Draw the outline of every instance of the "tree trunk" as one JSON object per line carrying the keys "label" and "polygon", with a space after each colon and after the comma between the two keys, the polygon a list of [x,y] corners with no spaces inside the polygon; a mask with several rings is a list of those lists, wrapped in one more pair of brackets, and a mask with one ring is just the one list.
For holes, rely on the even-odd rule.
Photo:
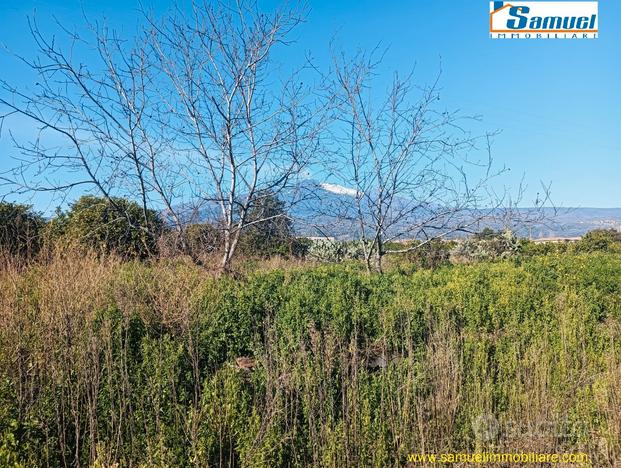
{"label": "tree trunk", "polygon": [[373,272],[379,273],[383,273],[382,264],[382,260],[384,253],[382,245],[381,239],[378,235],[374,240],[367,252],[365,254],[365,261],[366,269],[369,274]]}
{"label": "tree trunk", "polygon": [[224,249],[222,257],[220,264],[220,268],[222,272],[226,273],[230,273],[231,259],[232,255],[231,254],[231,233],[229,228],[224,231]]}
{"label": "tree trunk", "polygon": [[375,271],[380,274],[383,274],[382,261],[384,253],[382,241],[380,237],[378,237],[377,240],[377,247],[375,253]]}
{"label": "tree trunk", "polygon": [[225,230],[224,251],[221,261],[220,268],[223,273],[228,274],[232,272],[231,268],[232,262],[239,240],[241,230],[238,225],[232,233],[230,228]]}
{"label": "tree trunk", "polygon": [[376,252],[375,261],[375,271],[380,274],[384,273],[383,272],[382,262],[383,256],[383,252],[382,254],[379,250]]}

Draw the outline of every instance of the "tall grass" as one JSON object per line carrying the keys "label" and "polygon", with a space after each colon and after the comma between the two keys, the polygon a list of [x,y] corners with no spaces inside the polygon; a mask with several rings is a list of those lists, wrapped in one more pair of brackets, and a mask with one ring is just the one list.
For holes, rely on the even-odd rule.
{"label": "tall grass", "polygon": [[43,265],[17,265],[5,260],[0,271],[0,466],[399,466],[410,452],[482,451],[587,452],[596,466],[610,466],[621,457],[621,254],[540,256],[526,261],[460,266],[437,270],[367,276],[351,265],[276,269],[237,279],[211,277],[198,268],[180,261],[162,261],[154,264],[122,263],[112,258],[59,256]]}

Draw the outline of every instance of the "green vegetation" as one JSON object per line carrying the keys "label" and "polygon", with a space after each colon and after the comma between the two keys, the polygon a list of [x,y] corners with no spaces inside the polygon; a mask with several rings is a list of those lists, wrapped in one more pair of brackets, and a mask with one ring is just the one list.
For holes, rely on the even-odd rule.
{"label": "green vegetation", "polygon": [[13,255],[31,257],[39,252],[41,244],[41,232],[45,223],[41,215],[33,212],[30,206],[19,204],[4,202],[0,202],[0,251]]}
{"label": "green vegetation", "polygon": [[364,259],[364,244],[360,241],[342,241],[326,239],[319,239],[311,241],[307,253],[308,258],[321,262],[328,263],[338,263],[347,260],[360,260]]}
{"label": "green vegetation", "polygon": [[612,250],[621,246],[621,232],[613,229],[599,229],[588,232],[578,243],[578,249],[583,252],[604,251]]}
{"label": "green vegetation", "polygon": [[[414,83],[414,74],[383,76],[382,50],[330,50],[329,68],[282,63],[280,47],[294,42],[310,11],[302,1],[261,11],[254,2],[206,2],[162,9],[142,8],[127,37],[98,21],[65,28],[58,39],[48,25],[27,24],[34,42],[31,55],[20,60],[37,83],[0,82],[0,126],[29,123],[12,137],[18,158],[0,174],[7,195],[46,192],[58,197],[90,192],[47,221],[24,205],[0,203],[0,467],[205,467],[404,466],[410,454],[489,452],[587,453],[594,466],[618,466],[621,446],[621,233],[598,229],[576,243],[539,244],[488,228],[468,239],[446,239],[482,223],[499,226],[506,221],[528,230],[548,220],[549,187],[544,185],[532,209],[515,209],[528,190],[521,183],[516,194],[495,190],[506,168],[491,161],[492,134],[470,127],[464,115],[440,103],[440,74],[431,73],[429,83]],[[297,239],[292,218],[297,213],[316,232],[344,232],[348,240]]]}
{"label": "green vegetation", "polygon": [[295,240],[293,223],[286,211],[285,204],[272,194],[267,194],[260,197],[256,204],[251,207],[247,215],[247,226],[240,235],[240,253],[246,256],[255,256],[266,258],[277,255],[286,256],[301,256],[304,252],[304,246]]}
{"label": "green vegetation", "polygon": [[[241,279],[208,276],[203,269],[179,260],[125,264],[111,258],[59,257],[45,264],[0,270],[0,466],[65,466],[70,465],[125,466],[402,466],[409,452],[493,450],[589,453],[594,466],[609,466],[621,457],[621,257],[620,253],[549,254],[415,271],[401,266],[382,275],[367,275],[360,264],[329,265],[258,272]],[[498,423],[480,427],[493,416]]]}
{"label": "green vegetation", "polygon": [[136,203],[123,198],[115,198],[107,199],[88,195],[83,196],[74,203],[67,212],[58,212],[56,216],[49,224],[47,230],[47,238],[54,243],[62,243],[106,254],[113,253],[124,258],[144,258],[156,252],[156,240],[163,230],[163,223],[157,212],[150,210],[145,211]]}
{"label": "green vegetation", "polygon": [[509,258],[518,254],[521,250],[522,246],[519,240],[511,231],[495,232],[487,228],[480,233],[461,242],[451,251],[451,255],[456,263],[468,263],[477,261],[492,260],[502,258]]}

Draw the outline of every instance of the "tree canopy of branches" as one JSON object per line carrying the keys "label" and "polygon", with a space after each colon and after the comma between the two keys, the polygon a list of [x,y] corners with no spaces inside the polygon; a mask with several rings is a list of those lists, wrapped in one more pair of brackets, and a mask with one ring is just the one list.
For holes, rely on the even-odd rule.
{"label": "tree canopy of branches", "polygon": [[[295,8],[281,8],[267,15],[259,11],[254,3],[241,0],[233,3],[192,2],[190,9],[179,7],[163,20],[143,12],[143,26],[129,43],[104,26],[89,25],[93,41],[70,33],[68,45],[44,35],[34,21],[29,25],[40,54],[33,59],[21,58],[37,75],[37,85],[29,91],[2,80],[0,102],[6,117],[16,113],[38,125],[38,136],[30,142],[14,141],[20,152],[20,165],[2,179],[17,192],[51,191],[64,193],[82,187],[106,199],[113,209],[140,230],[151,231],[149,209],[161,209],[167,222],[180,232],[207,212],[218,220],[223,242],[221,268],[228,271],[241,234],[248,224],[248,211],[262,192],[278,193],[290,189],[313,155],[322,121],[322,106],[296,71],[282,73],[273,59],[274,48],[288,44],[290,34],[304,18],[304,12]],[[142,221],[138,226],[117,200],[129,196],[140,205]],[[94,47],[95,53],[86,63],[78,57],[88,47]]]}
{"label": "tree canopy of branches", "polygon": [[[345,197],[342,204],[328,207],[325,214],[340,218],[349,218],[355,227],[355,234],[365,248],[365,257],[368,269],[381,272],[383,255],[422,248],[427,242],[467,230],[490,212],[490,198],[486,191],[487,183],[502,170],[493,173],[490,156],[481,161],[470,160],[467,153],[475,148],[476,139],[460,126],[464,120],[458,113],[444,111],[436,107],[439,99],[438,80],[426,87],[414,86],[412,74],[404,77],[395,74],[386,92],[377,92],[376,78],[380,63],[372,54],[360,53],[350,60],[343,55],[335,55],[330,95],[334,98],[337,109],[337,122],[334,128],[334,147],[330,172],[332,179],[352,189],[353,201]],[[389,243],[414,237],[423,241],[401,248],[388,248]],[[480,176],[472,183],[472,173]]]}
{"label": "tree canopy of branches", "polygon": [[[285,71],[276,60],[275,51],[290,44],[295,30],[305,18],[305,8],[284,6],[264,14],[252,0],[187,1],[162,18],[143,10],[137,34],[128,42],[107,26],[88,24],[88,37],[67,31],[64,41],[42,33],[35,21],[28,23],[39,53],[34,58],[19,57],[37,76],[36,86],[29,88],[0,80],[0,121],[15,115],[32,123],[39,129],[30,141],[15,140],[19,164],[0,179],[14,193],[48,191],[65,196],[75,189],[101,197],[130,227],[150,239],[160,227],[153,210],[175,231],[175,246],[202,263],[185,232],[192,226],[208,223],[219,231],[207,236],[221,244],[209,250],[220,255],[219,268],[229,271],[244,232],[288,224],[285,215],[259,209],[267,193],[279,200],[281,213],[291,213],[294,205],[309,195],[298,182],[323,166],[329,181],[339,181],[355,195],[343,203],[320,204],[319,215],[349,222],[362,246],[368,270],[382,271],[382,259],[386,254],[407,252],[433,240],[479,229],[481,220],[495,218],[514,225],[523,221],[523,211],[498,209],[504,200],[489,190],[489,181],[504,170],[493,171],[488,134],[476,139],[462,127],[463,116],[438,108],[438,81],[423,87],[414,86],[412,75],[395,75],[386,92],[378,92],[375,80],[380,65],[374,54],[360,53],[350,60],[336,55],[330,73],[323,75],[307,60]],[[482,160],[471,157],[479,142],[487,143],[488,152]],[[395,241],[418,238],[421,242],[394,249]],[[136,201],[141,216],[127,206],[122,199]],[[537,210],[529,212],[530,220],[541,221]]]}

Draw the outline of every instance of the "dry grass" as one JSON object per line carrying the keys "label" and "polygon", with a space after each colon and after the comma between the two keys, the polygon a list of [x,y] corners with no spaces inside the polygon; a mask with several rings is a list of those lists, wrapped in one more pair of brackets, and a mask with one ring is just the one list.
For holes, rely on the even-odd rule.
{"label": "dry grass", "polygon": [[[533,275],[550,268],[543,260],[528,270],[504,264],[373,278],[344,267],[316,267],[277,259],[260,265],[261,275],[252,274],[250,262],[243,281],[220,277],[183,259],[165,259],[148,264],[62,252],[39,264],[26,264],[0,257],[0,401],[7,409],[0,411],[0,463],[33,465],[164,466],[188,465],[265,466],[283,465],[364,466],[399,465],[410,452],[468,451],[477,449],[540,452],[586,451],[598,466],[612,466],[621,456],[621,315],[618,297],[598,283],[621,269],[619,257],[580,258],[565,268],[592,279],[564,279],[559,259],[557,289],[541,291]],[[603,263],[609,270],[597,273]]]}

